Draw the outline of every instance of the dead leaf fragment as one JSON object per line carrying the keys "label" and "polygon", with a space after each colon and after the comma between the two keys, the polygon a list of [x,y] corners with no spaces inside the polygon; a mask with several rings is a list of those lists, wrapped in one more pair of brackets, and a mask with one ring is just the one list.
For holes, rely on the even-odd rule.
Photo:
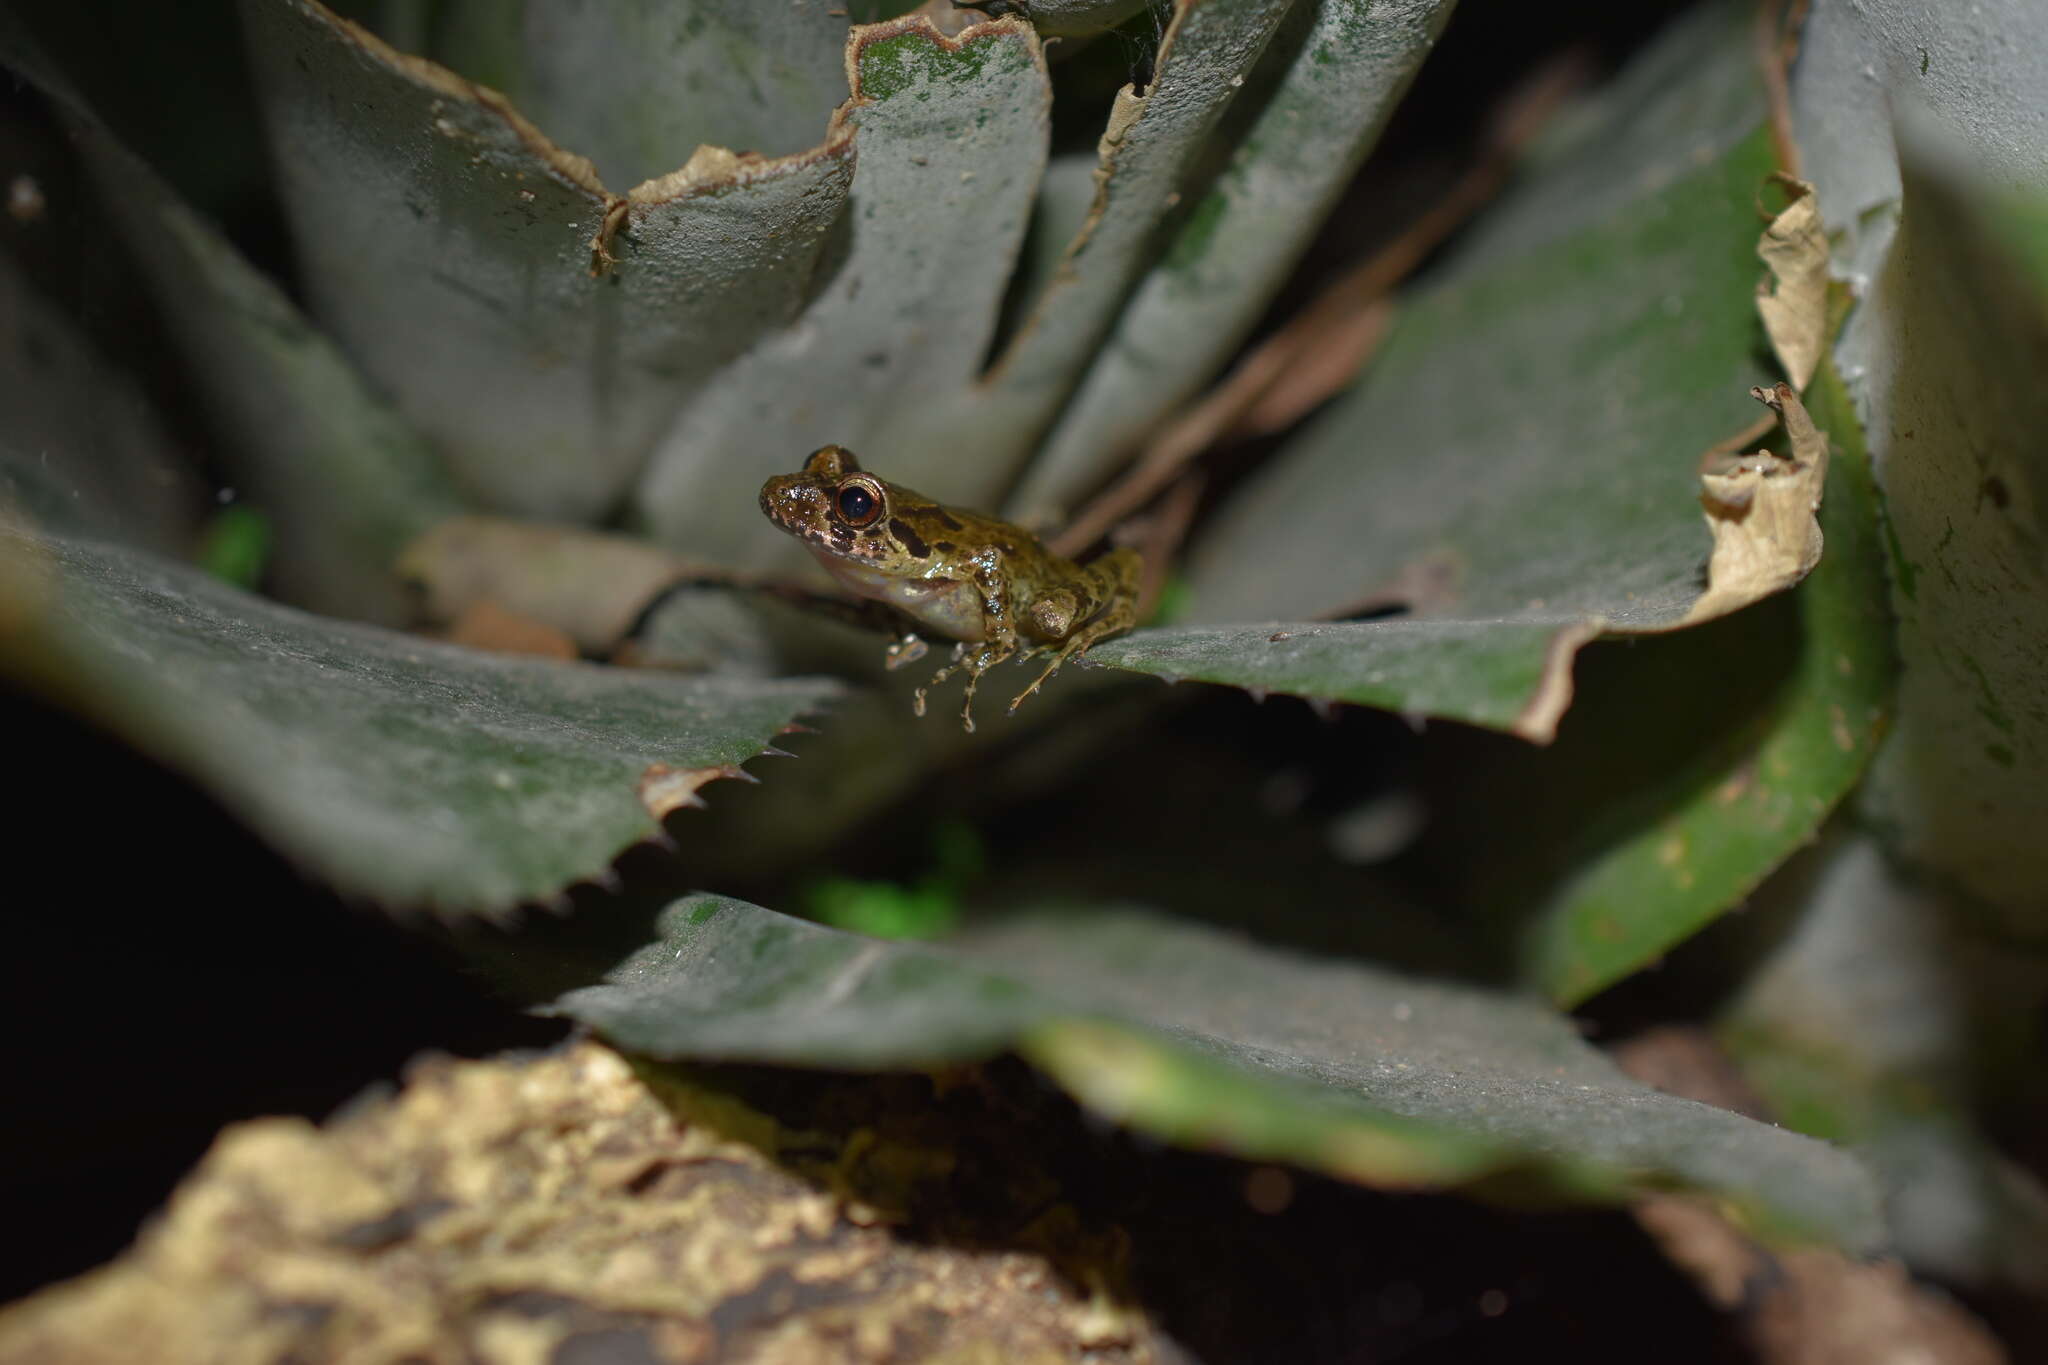
{"label": "dead leaf fragment", "polygon": [[1760,239],[1756,250],[1770,272],[1757,286],[1757,308],[1780,364],[1795,389],[1806,390],[1826,344],[1829,249],[1812,185],[1783,174],[1774,178],[1794,195],[1790,204],[1772,220]]}
{"label": "dead leaf fragment", "polygon": [[1772,1120],[1763,1102],[1744,1078],[1734,1061],[1705,1028],[1689,1025],[1661,1025],[1647,1030],[1614,1047],[1609,1055],[1631,1077],[1666,1093],[1722,1108],[1765,1122]]}
{"label": "dead leaf fragment", "polygon": [[485,600],[468,605],[449,627],[448,639],[453,643],[484,651],[569,660],[579,656],[575,642],[565,633],[545,623],[508,611],[493,601]]}
{"label": "dead leaf fragment", "polygon": [[1818,562],[1824,545],[1817,514],[1825,481],[1828,452],[1827,436],[1816,428],[1792,387],[1782,382],[1770,390],[1754,388],[1751,395],[1779,413],[1793,450],[1788,458],[1763,451],[1741,456],[1712,456],[1701,475],[1703,509],[1714,541],[1708,569],[1708,586],[1679,625],[1710,621],[1799,582]]}
{"label": "dead leaf fragment", "polygon": [[701,787],[714,780],[726,779],[746,781],[756,780],[735,764],[681,769],[660,762],[647,767],[639,781],[637,789],[641,802],[658,822],[682,807],[703,807],[705,803],[697,794]]}
{"label": "dead leaf fragment", "polygon": [[1862,1264],[1835,1252],[1807,1248],[1775,1253],[1755,1242],[1718,1213],[1696,1201],[1664,1195],[1639,1204],[1635,1217],[1675,1265],[1692,1277],[1713,1303],[1738,1316],[1761,1365],[2001,1365],[2009,1358],[1983,1324],[1937,1291],[1915,1283],[1895,1259]]}
{"label": "dead leaf fragment", "polygon": [[418,592],[421,612],[428,624],[451,626],[486,602],[506,614],[556,631],[584,653],[601,654],[622,639],[642,608],[663,589],[683,578],[711,573],[708,568],[644,541],[575,528],[487,516],[463,516],[447,519],[421,535],[401,553],[395,567],[399,577]]}
{"label": "dead leaf fragment", "polygon": [[[1637,1204],[1635,1219],[1716,1306],[1738,1316],[1761,1365],[2003,1365],[2006,1355],[1982,1323],[1934,1289],[1915,1283],[1897,1260],[1859,1262],[1832,1251],[1810,1247],[1776,1250],[1763,1246],[1712,1207],[1692,1197],[1655,1196]],[[1642,1034],[1613,1050],[1614,1059],[1630,1076],[1670,1093],[1768,1121],[1771,1115],[1728,1055],[1704,1029],[1665,1026]]]}
{"label": "dead leaf fragment", "polygon": [[1535,744],[1546,745],[1555,739],[1559,723],[1570,705],[1574,690],[1573,665],[1578,651],[1600,635],[1607,625],[1603,618],[1594,617],[1560,626],[1552,636],[1546,650],[1539,682],[1510,727],[1511,732]]}

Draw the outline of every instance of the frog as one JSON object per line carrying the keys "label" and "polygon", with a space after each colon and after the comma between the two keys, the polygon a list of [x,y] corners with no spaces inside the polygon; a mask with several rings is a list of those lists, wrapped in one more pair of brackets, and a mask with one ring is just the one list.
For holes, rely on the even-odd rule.
{"label": "frog", "polygon": [[1136,550],[1116,547],[1082,565],[1054,552],[1026,529],[980,513],[946,505],[864,470],[853,452],[833,443],[811,452],[798,472],[769,477],[760,493],[760,508],[772,524],[799,540],[840,586],[861,600],[882,604],[907,625],[885,650],[885,666],[892,670],[916,661],[929,651],[920,629],[955,641],[951,661],[913,694],[913,713],[924,716],[928,692],[962,671],[967,677],[961,722],[972,733],[975,692],[983,675],[1005,660],[1051,657],[1036,679],[1008,704],[1011,714],[1062,669],[1095,645],[1136,625],[1143,564]]}

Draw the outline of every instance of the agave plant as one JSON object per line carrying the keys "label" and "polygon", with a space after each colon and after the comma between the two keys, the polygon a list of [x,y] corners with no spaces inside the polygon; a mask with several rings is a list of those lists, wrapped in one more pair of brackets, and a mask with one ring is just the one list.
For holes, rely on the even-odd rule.
{"label": "agave plant", "polygon": [[[584,1023],[662,1086],[726,1062],[857,1073],[938,1072],[1016,1054],[1093,1110],[1154,1137],[1384,1188],[1515,1190],[1574,1203],[1697,1195],[1766,1241],[1888,1252],[1961,1285],[2048,1288],[2048,1199],[1978,1126],[1986,1089],[2032,1104],[2048,897],[2048,565],[2041,548],[2048,270],[2048,23],[2022,0],[1935,20],[1890,0],[1797,13],[1708,0],[1548,120],[1549,85],[1501,125],[1508,185],[1411,288],[1395,292],[1427,221],[1290,320],[1268,314],[1451,20],[1451,0],[1060,0],[982,6],[621,0],[617,4],[242,0],[238,14],[294,274],[268,278],[192,200],[201,178],[136,154],[177,140],[106,115],[107,84],[52,16],[0,17],[0,55],[57,114],[151,292],[238,506],[214,517],[149,404],[28,269],[39,213],[18,181],[0,409],[0,662],[194,780],[313,877],[468,955],[522,1001]],[[829,443],[945,503],[985,510],[1082,557],[1117,542],[1145,555],[1155,615],[974,735],[911,711],[874,638],[816,611],[824,580],[755,505],[761,484]],[[1564,1013],[1648,969],[1746,902],[1772,907],[1770,943],[1733,967],[1710,934],[1690,960],[1720,984],[1712,1027],[1783,1128],[1631,1080]],[[1228,691],[1305,698],[1321,720],[1244,750]],[[614,864],[650,840],[701,890],[657,907]],[[234,568],[235,535],[267,530],[261,568]],[[41,1310],[13,1319],[24,1343],[70,1329]],[[1364,781],[1382,745],[1404,755],[1399,780]],[[787,734],[800,763],[743,768]]]}

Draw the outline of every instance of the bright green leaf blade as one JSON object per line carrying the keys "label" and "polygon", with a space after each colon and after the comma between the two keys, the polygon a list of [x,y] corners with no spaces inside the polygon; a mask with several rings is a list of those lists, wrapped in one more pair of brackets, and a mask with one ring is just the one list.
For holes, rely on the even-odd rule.
{"label": "bright green leaf blade", "polygon": [[[1808,395],[1815,421],[1833,437],[1827,494],[1820,514],[1826,540],[1825,557],[1795,592],[1798,620],[1796,654],[1767,707],[1736,725],[1692,761],[1645,780],[1560,836],[1559,843],[1576,847],[1571,869],[1524,910],[1523,969],[1526,979],[1562,1004],[1574,1004],[1652,962],[1743,899],[1779,864],[1814,838],[1825,817],[1862,777],[1891,722],[1896,669],[1875,495],[1859,424],[1833,367],[1824,363]],[[1686,734],[1681,712],[1661,707],[1641,712],[1653,733],[1640,733],[1611,711],[1585,717],[1590,729],[1611,729],[1606,742],[1648,753],[1660,745],[1659,735]],[[1682,702],[1703,689],[1728,690],[1729,682],[1703,670],[1686,679],[1642,679],[1641,695]],[[1558,760],[1613,770],[1594,755],[1575,749]],[[1703,696],[1696,717],[1713,715],[1712,698]],[[1766,650],[1739,654],[1759,667]]]}
{"label": "bright green leaf blade", "polygon": [[1250,82],[1277,81],[1224,169],[1180,225],[1161,263],[1144,277],[1012,501],[1019,514],[1051,524],[1147,432],[1185,401],[1231,356],[1374,143],[1451,13],[1451,0],[1388,4],[1375,0],[1331,0],[1292,11]]}
{"label": "bright green leaf blade", "polygon": [[2048,1195],[2038,1178],[1998,1151],[1978,1126],[1982,1117],[2003,1108],[2023,1114],[2042,1092],[2035,1021],[2048,997],[2048,965],[1984,940],[1938,891],[1903,880],[1868,835],[1843,832],[1761,896],[1757,908],[1764,927],[1784,929],[1717,1026],[1750,1081],[1787,1126],[1851,1146],[1886,1185],[1902,1254],[1911,1265],[1953,1283],[2038,1294],[2048,1289]]}
{"label": "bright green leaf blade", "polygon": [[[131,551],[83,542],[39,541],[0,528],[0,598],[12,607],[0,661],[202,783],[301,866],[344,892],[400,908],[431,907],[447,914],[498,914],[602,873],[626,847],[659,831],[658,815],[699,770],[727,769],[757,755],[785,725],[838,693],[832,681],[694,677],[489,655],[378,629],[316,618],[237,591],[198,572]],[[669,783],[640,790],[660,764],[675,771]]]}
{"label": "bright green leaf blade", "polygon": [[1583,1042],[1570,1022],[1530,1001],[1404,978],[1366,966],[1310,961],[1134,911],[1033,915],[973,935],[950,950],[862,939],[730,900],[700,894],[663,911],[659,936],[614,969],[607,984],[569,992],[551,1008],[591,1024],[627,1048],[663,1058],[722,1059],[869,1070],[944,1065],[1016,1047],[1109,1114],[1176,1139],[1307,1165],[1383,1185],[1454,1184],[1513,1169],[1561,1195],[1607,1199],[1674,1184],[1712,1192],[1772,1231],[1821,1238],[1870,1251],[1882,1237],[1872,1188],[1858,1164],[1820,1144],[1632,1083]]}
{"label": "bright green leaf blade", "polygon": [[429,49],[412,49],[506,95],[558,143],[590,158],[606,181],[621,187],[662,175],[684,163],[699,144],[750,150],[770,158],[801,152],[821,140],[831,113],[848,96],[842,55],[849,25],[846,5],[835,0],[696,0],[684,5],[671,0],[531,0],[515,5],[498,0],[454,0],[438,7]]}
{"label": "bright green leaf blade", "polygon": [[[851,138],[838,134],[808,152],[774,161],[706,157],[623,198],[606,189],[586,161],[558,147],[498,98],[429,63],[402,55],[308,0],[249,0],[243,8],[281,183],[314,311],[401,409],[437,443],[478,506],[554,520],[592,520],[610,512],[679,405],[752,340],[797,312],[843,208],[851,171]],[[592,276],[594,243],[604,243],[618,264],[602,279]]]}
{"label": "bright green leaf blade", "polygon": [[638,492],[638,513],[661,539],[730,564],[762,564],[803,558],[793,542],[754,512],[764,478],[796,467],[810,450],[835,441],[868,453],[888,477],[951,500],[973,502],[989,482],[955,445],[935,446],[908,434],[935,402],[972,384],[992,334],[1007,275],[1021,242],[1046,157],[1051,94],[1037,38],[1018,21],[976,26],[956,41],[944,39],[919,18],[856,30],[850,46],[857,90],[847,118],[859,147],[851,211],[829,267],[829,281],[794,326],[767,338],[725,370],[716,385],[679,417]]}

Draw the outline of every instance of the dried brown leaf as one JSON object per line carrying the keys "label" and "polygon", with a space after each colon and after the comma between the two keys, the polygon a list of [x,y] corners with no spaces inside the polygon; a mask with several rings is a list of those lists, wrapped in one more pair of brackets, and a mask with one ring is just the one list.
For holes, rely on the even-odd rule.
{"label": "dried brown leaf", "polygon": [[1751,395],[1779,412],[1792,448],[1789,458],[1762,451],[1752,455],[1713,459],[1701,475],[1701,501],[1714,542],[1708,569],[1708,587],[1678,625],[1690,625],[1716,618],[1799,582],[1821,558],[1822,534],[1816,517],[1827,472],[1828,444],[1790,385],[1781,382],[1771,390],[1753,389]]}
{"label": "dried brown leaf", "polygon": [[453,643],[485,651],[561,659],[578,658],[576,642],[565,633],[545,623],[509,611],[493,601],[483,599],[466,607],[450,626],[447,638]]}
{"label": "dried brown leaf", "polygon": [[425,624],[449,627],[488,602],[502,612],[563,634],[584,652],[597,653],[619,642],[642,609],[659,591],[684,578],[707,575],[708,568],[644,541],[575,528],[486,516],[462,516],[443,521],[403,550],[396,567],[401,578],[416,588]]}
{"label": "dried brown leaf", "polygon": [[1915,1283],[1896,1260],[1861,1263],[1835,1252],[1805,1248],[1776,1254],[1757,1244],[1719,1213],[1697,1201],[1667,1196],[1647,1200],[1635,1210],[1638,1221],[1680,1269],[1692,1277],[1711,1301],[1739,1317],[1759,1365],[2002,1365],[2009,1357],[1982,1323],[1937,1291]]}
{"label": "dried brown leaf", "polygon": [[1757,283],[1757,308],[1780,364],[1794,388],[1804,393],[1824,351],[1828,334],[1829,247],[1812,185],[1782,174],[1775,178],[1795,195],[1789,205],[1772,220],[1759,241],[1757,251],[1769,271],[1769,278]]}

